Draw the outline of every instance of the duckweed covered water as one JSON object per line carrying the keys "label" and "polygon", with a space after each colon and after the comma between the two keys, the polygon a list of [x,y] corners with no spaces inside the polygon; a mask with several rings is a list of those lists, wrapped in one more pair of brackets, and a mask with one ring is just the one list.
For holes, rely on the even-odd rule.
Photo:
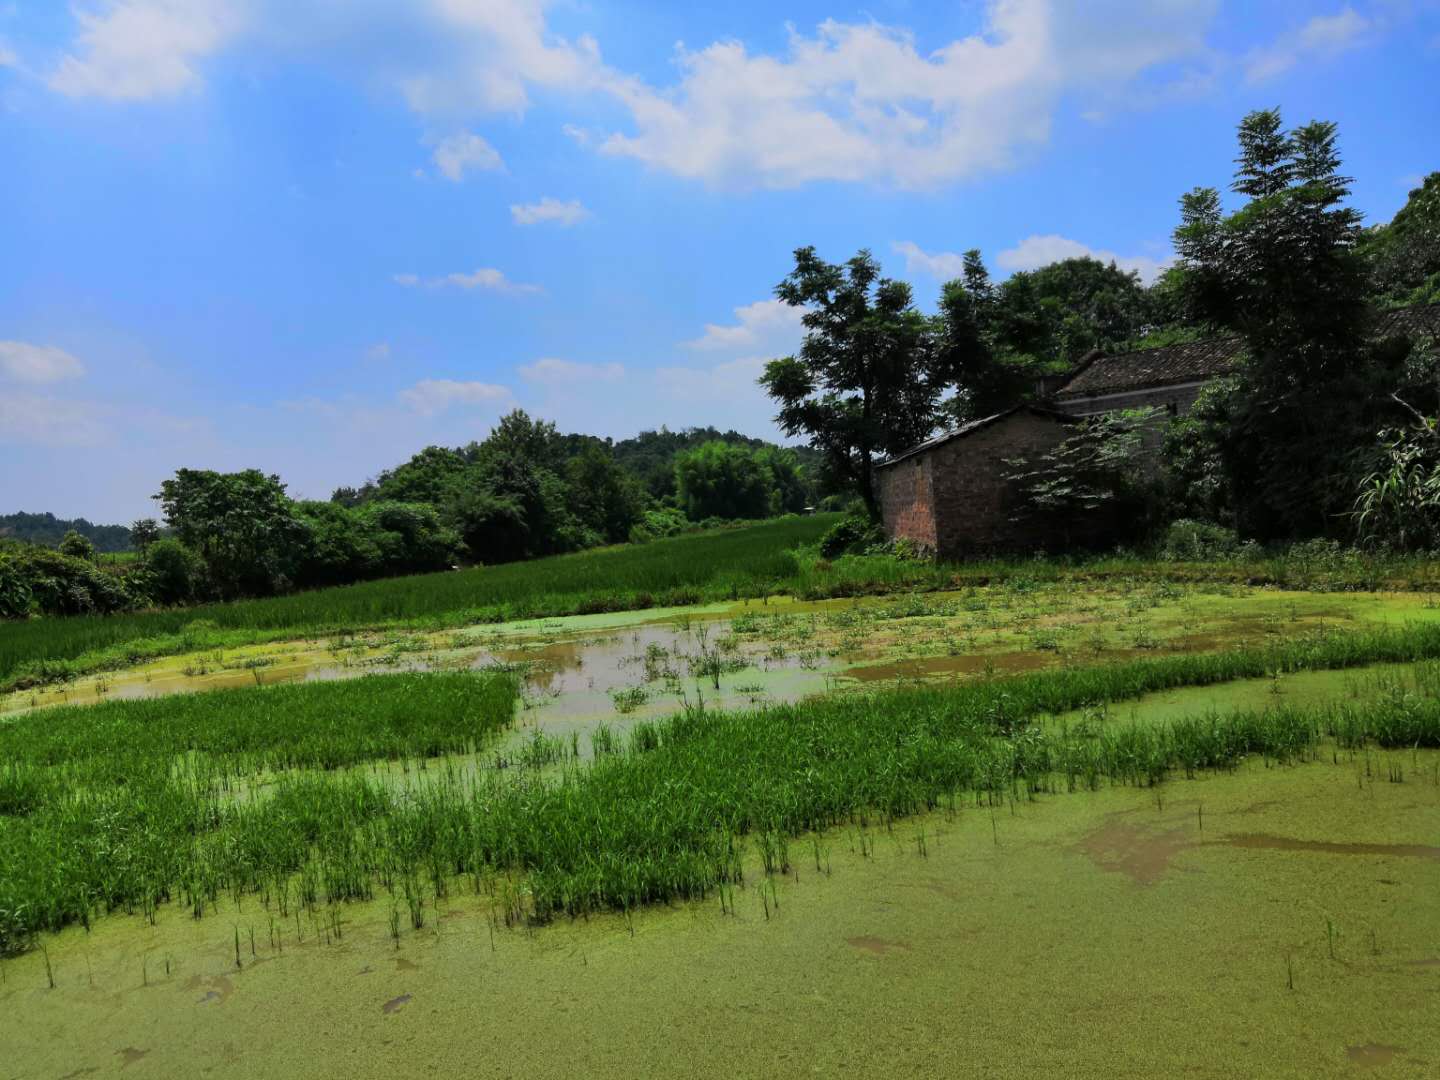
{"label": "duckweed covered water", "polygon": [[[457,893],[423,929],[391,939],[386,903],[347,906],[339,938],[307,920],[272,940],[267,914],[256,905],[200,922],[169,912],[156,925],[116,918],[51,939],[48,960],[37,951],[3,963],[0,1004],[7,1076],[379,1077],[435,1073],[483,1077],[845,1075],[859,1077],[1000,1076],[1431,1077],[1440,1061],[1433,1017],[1440,986],[1440,862],[1388,849],[1432,843],[1440,831],[1440,799],[1440,755],[1420,750],[1408,781],[1357,780],[1352,759],[1276,769],[1259,763],[1166,786],[1162,805],[1148,789],[1118,788],[918,818],[862,841],[854,827],[819,836],[821,870],[807,853],[796,874],[766,880],[756,867],[723,914],[718,899],[525,930],[498,928],[490,901]],[[1236,835],[1369,846],[1359,851],[1230,843]],[[1168,847],[1142,871],[1116,845],[1123,834],[1138,848]]]}

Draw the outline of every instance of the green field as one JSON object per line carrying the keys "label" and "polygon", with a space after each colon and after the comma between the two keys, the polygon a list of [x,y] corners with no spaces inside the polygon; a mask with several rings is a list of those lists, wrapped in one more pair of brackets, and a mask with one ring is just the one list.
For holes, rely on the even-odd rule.
{"label": "green field", "polygon": [[[409,1030],[411,1063],[467,1069],[446,1050],[476,1019],[461,1001],[530,1002],[467,1071],[488,1075],[687,1071],[646,1017],[688,1029],[718,1021],[737,1041],[731,1069],[747,1076],[777,1062],[870,1074],[932,1075],[941,1063],[922,1048],[969,1054],[989,1074],[1046,1074],[1050,1053],[1133,1074],[1339,1075],[1376,1064],[1424,1076],[1440,877],[1440,627],[1424,595],[1296,593],[1236,584],[1173,582],[1197,569],[1118,558],[956,568],[793,555],[808,520],[676,541],[651,571],[699,574],[682,556],[703,549],[716,555],[693,599],[727,598],[764,582],[863,598],[759,603],[655,625],[622,615],[575,618],[577,638],[532,642],[594,681],[601,649],[641,688],[690,683],[678,712],[557,722],[524,696],[524,666],[414,672],[268,686],[249,652],[223,660],[238,689],[34,708],[0,719],[0,1014],[23,1023],[20,1076],[94,1072],[295,1075],[308,1053],[284,1018],[350,1032],[337,1004],[374,992],[345,1072],[364,1077],[398,1070],[390,1033]],[[746,649],[755,681],[786,658],[851,656],[859,674],[792,701],[721,710],[701,704]],[[375,617],[380,626],[498,615],[499,607],[443,607],[457,585],[511,572],[509,611],[567,596],[603,611],[637,605],[641,593],[529,592],[519,567],[421,578],[412,602]],[[253,633],[245,612],[312,611],[317,622],[263,627],[277,637],[332,626],[337,590],[233,608],[215,633]],[[984,992],[962,1010],[984,1045],[968,1049],[953,1019],[964,986],[1007,987],[1008,1001]],[[427,648],[454,648],[502,631],[413,631]],[[809,1038],[776,1015],[847,1018]],[[638,568],[655,546],[583,556]],[[1138,1022],[1155,1009],[1182,1010],[1189,1026]],[[869,598],[889,572],[904,580],[903,596]],[[923,1040],[875,1038],[866,1016]],[[960,574],[1000,580],[930,594]],[[1198,1031],[1237,1040],[1217,1058]],[[566,1001],[559,1031],[547,1001]]]}

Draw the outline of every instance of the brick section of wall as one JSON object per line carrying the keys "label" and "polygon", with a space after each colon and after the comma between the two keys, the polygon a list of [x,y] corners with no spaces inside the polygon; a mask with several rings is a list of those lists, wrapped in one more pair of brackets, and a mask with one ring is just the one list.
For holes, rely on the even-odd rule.
{"label": "brick section of wall", "polygon": [[884,525],[891,539],[908,539],[924,550],[933,551],[937,548],[936,521],[933,503],[929,455],[921,454],[875,473]]}

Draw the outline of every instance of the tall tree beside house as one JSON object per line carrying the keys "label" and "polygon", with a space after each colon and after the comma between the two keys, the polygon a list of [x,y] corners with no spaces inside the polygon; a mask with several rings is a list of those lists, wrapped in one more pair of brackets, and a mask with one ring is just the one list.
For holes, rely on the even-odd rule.
{"label": "tall tree beside house", "polygon": [[1212,451],[1242,533],[1263,539],[1340,533],[1347,528],[1354,452],[1372,437],[1377,423],[1372,401],[1388,373],[1374,359],[1367,335],[1371,324],[1366,264],[1357,251],[1360,215],[1344,204],[1351,181],[1341,175],[1335,124],[1316,121],[1287,133],[1278,111],[1259,111],[1246,116],[1239,128],[1240,153],[1232,189],[1247,200],[1234,214],[1224,215],[1216,188],[1198,188],[1181,198],[1182,222],[1174,234],[1183,296],[1190,318],[1242,337],[1247,354],[1221,410],[1228,418]]}
{"label": "tall tree beside house", "polygon": [[[953,372],[956,393],[942,405],[951,421],[957,424],[994,414],[1008,407],[1024,396],[1029,378],[1024,367],[1001,360],[994,330],[994,297],[977,252],[966,253],[965,277],[944,283],[934,324],[935,344],[942,361]],[[974,273],[970,260],[973,255],[978,272]]]}
{"label": "tall tree beside house", "polygon": [[789,436],[807,436],[810,446],[823,454],[829,474],[854,486],[873,521],[880,517],[873,473],[877,461],[930,437],[941,419],[940,402],[954,384],[953,358],[934,346],[930,321],[915,308],[909,285],[881,276],[879,263],[864,249],[841,266],[820,259],[812,246],[795,251],[795,270],[776,288],[776,295],[788,304],[807,309],[802,321],[807,333],[798,355],[769,361],[759,382],[779,405],[776,421]]}

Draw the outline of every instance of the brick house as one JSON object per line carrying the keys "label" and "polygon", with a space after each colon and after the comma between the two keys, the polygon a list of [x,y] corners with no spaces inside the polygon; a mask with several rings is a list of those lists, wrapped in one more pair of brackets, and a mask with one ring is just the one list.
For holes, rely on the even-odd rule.
{"label": "brick house", "polygon": [[[1022,504],[1018,489],[1005,479],[1008,460],[1044,453],[1062,441],[1080,419],[1118,410],[1156,406],[1173,416],[1188,413],[1205,383],[1233,370],[1242,352],[1242,342],[1236,337],[1220,337],[1114,354],[1092,353],[1057,384],[1041,385],[1042,404],[1019,405],[913,447],[877,467],[874,480],[886,531],[892,539],[904,538],[941,557],[954,558],[1102,541],[1110,523],[1098,517],[1083,526],[1088,535],[1058,536],[1034,518],[1029,523],[1013,520]],[[1440,303],[1391,311],[1380,318],[1376,338],[1440,334]],[[1160,441],[1158,427],[1150,443]]]}
{"label": "brick house", "polygon": [[884,523],[889,537],[909,539],[922,549],[946,558],[1043,547],[1049,537],[1034,525],[1011,520],[1022,504],[1016,487],[1006,481],[1006,460],[1045,452],[1064,440],[1079,418],[1054,410],[1026,404],[974,422],[912,448],[877,467],[875,478]]}

